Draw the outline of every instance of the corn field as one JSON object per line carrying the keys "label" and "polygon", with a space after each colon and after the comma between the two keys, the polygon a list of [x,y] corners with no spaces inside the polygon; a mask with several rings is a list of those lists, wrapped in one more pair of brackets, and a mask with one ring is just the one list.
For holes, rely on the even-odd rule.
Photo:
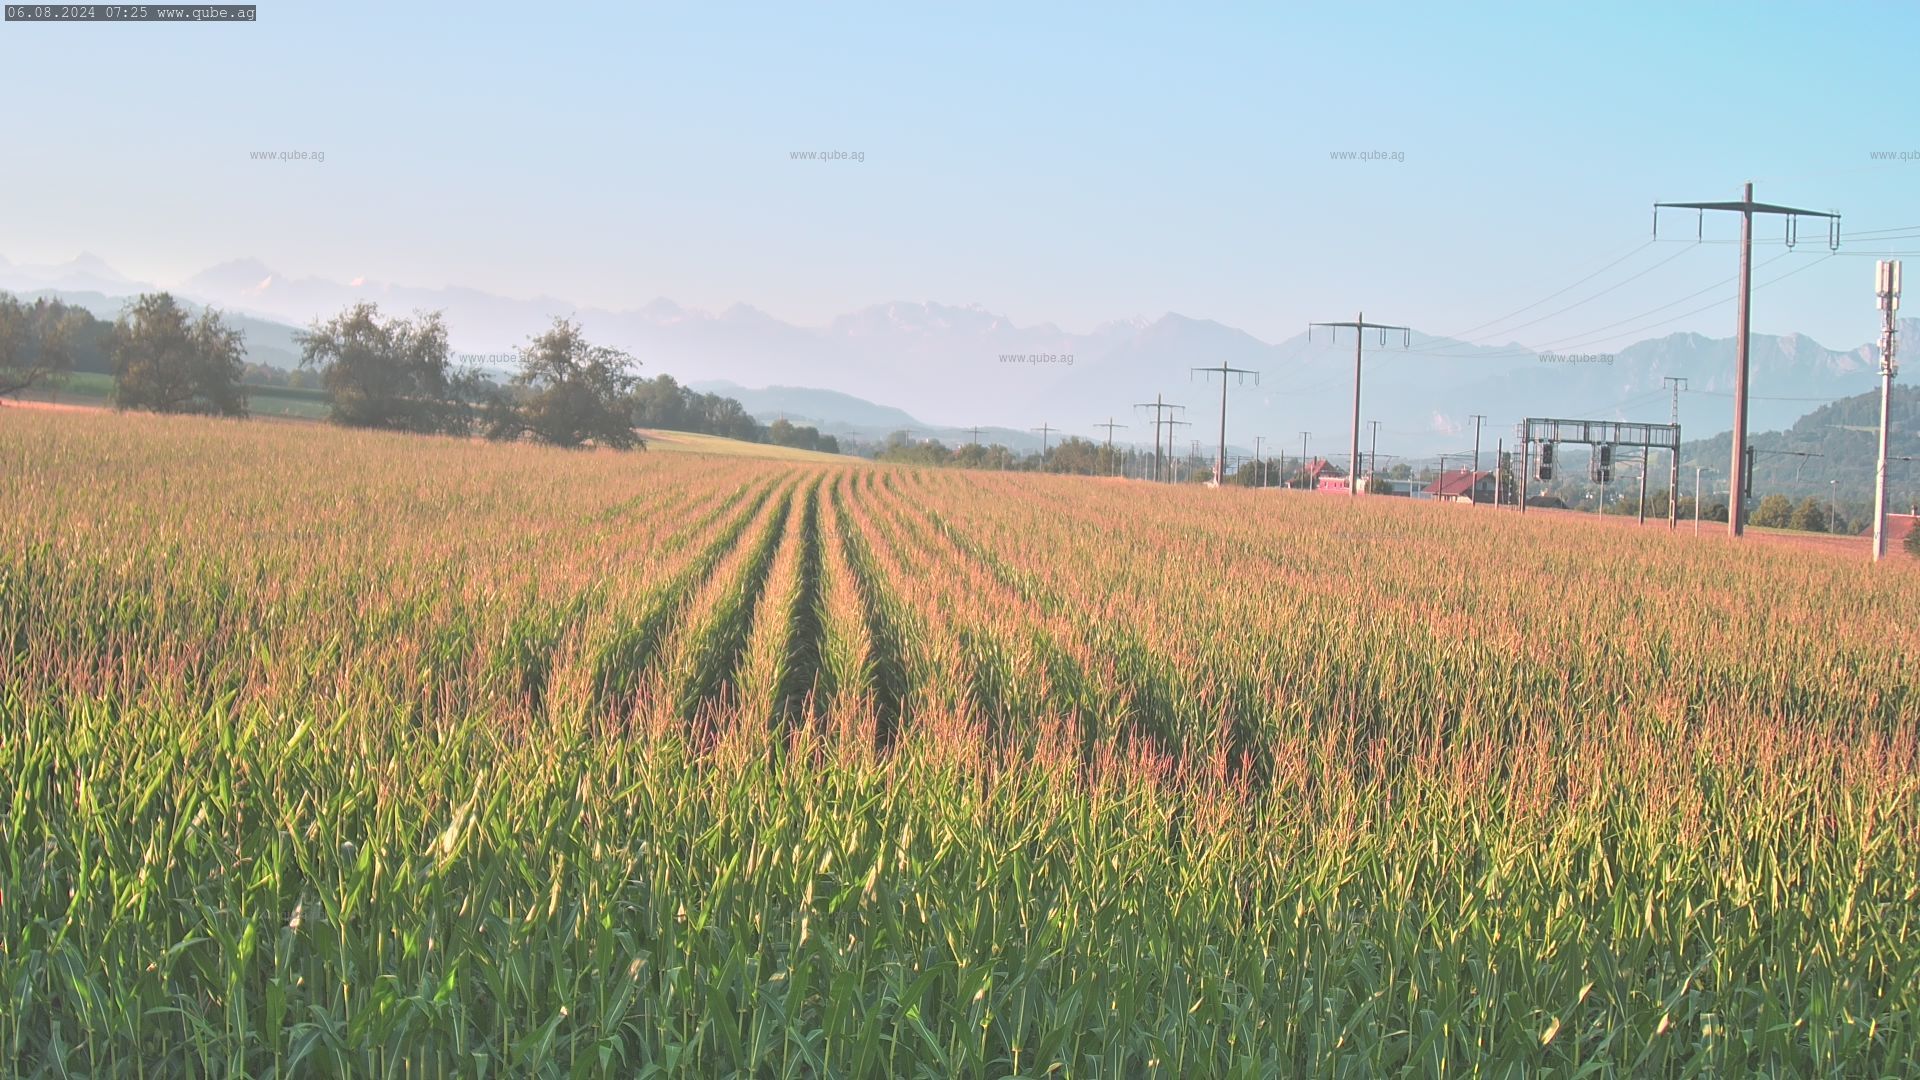
{"label": "corn field", "polygon": [[11,1075],[636,1076],[1913,1075],[1920,1054],[1920,572],[1857,560],[1575,518],[1406,502],[691,454],[580,453],[280,424],[0,411],[0,1072]]}

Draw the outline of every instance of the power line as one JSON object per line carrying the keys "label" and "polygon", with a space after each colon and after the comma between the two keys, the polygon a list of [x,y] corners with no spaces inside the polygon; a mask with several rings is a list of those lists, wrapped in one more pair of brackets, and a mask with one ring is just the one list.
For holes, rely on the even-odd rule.
{"label": "power line", "polygon": [[1499,317],[1459,331],[1441,335],[1444,339],[1465,340],[1463,336],[1504,321],[1558,297],[1625,261],[1652,245],[1655,241],[1649,240],[1574,282],[1540,299]]}
{"label": "power line", "polygon": [[[1749,400],[1829,403],[1845,399],[1836,397],[1805,397],[1749,395]],[[1691,394],[1706,395],[1725,398],[1730,398],[1736,396],[1730,392],[1725,392],[1689,389],[1682,392]]]}
{"label": "power line", "polygon": [[[1548,346],[1563,345],[1570,342],[1591,337],[1600,331],[1634,322],[1685,302],[1737,281],[1739,276],[1736,274],[1679,298],[1632,316],[1585,331],[1541,343],[1542,347]],[[1759,265],[1763,267],[1788,256],[1792,252],[1782,252]],[[1623,331],[1621,337],[1638,331]],[[1683,318],[1698,311],[1684,314],[1675,318]],[[1715,302],[1724,304],[1729,297]],[[1543,348],[1536,348],[1534,352],[1543,351]],[[1528,355],[1523,353],[1507,355]],[[1656,323],[1655,326],[1664,324]]]}
{"label": "power line", "polygon": [[1468,339],[1460,344],[1476,344],[1541,322],[1573,310],[1610,293],[1640,278],[1686,254],[1688,249],[1681,249],[1671,255],[1588,297],[1530,320],[1475,339]]}
{"label": "power line", "polygon": [[[1730,278],[1680,299],[1623,320],[1563,339],[1545,342],[1530,351],[1486,354],[1475,356],[1461,355],[1467,359],[1491,359],[1521,358],[1546,352],[1552,347],[1567,348],[1580,348],[1635,335],[1711,310],[1738,298],[1738,294],[1727,296],[1669,318],[1610,334],[1594,337],[1598,331],[1635,321],[1724,285],[1736,279]],[[1765,288],[1820,264],[1840,253],[1827,253],[1817,259],[1778,277],[1752,286],[1753,292]],[[1785,252],[1761,263],[1755,269],[1769,265],[1792,252]],[[1445,357],[1449,354],[1412,350],[1416,353]]]}

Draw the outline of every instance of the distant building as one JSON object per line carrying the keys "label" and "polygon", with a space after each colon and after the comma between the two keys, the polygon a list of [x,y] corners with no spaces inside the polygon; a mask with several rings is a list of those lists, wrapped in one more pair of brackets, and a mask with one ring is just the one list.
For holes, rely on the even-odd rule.
{"label": "distant building", "polygon": [[[1345,492],[1347,488],[1346,473],[1321,457],[1307,463],[1303,470],[1304,486],[1312,490]],[[1338,480],[1337,484],[1329,485],[1328,480]]]}
{"label": "distant building", "polygon": [[1489,471],[1477,471],[1463,469],[1444,472],[1425,489],[1429,498],[1444,501],[1465,503],[1480,502],[1492,502],[1495,494],[1494,474]]}
{"label": "distant building", "polygon": [[1360,480],[1362,494],[1371,494],[1410,497],[1414,495],[1417,482],[1410,479],[1396,479],[1379,475],[1367,475]]}
{"label": "distant building", "polygon": [[[1904,544],[1909,534],[1920,527],[1920,514],[1900,514],[1888,513],[1886,535],[1889,549],[1895,549]],[[1871,525],[1866,533],[1871,536]]]}

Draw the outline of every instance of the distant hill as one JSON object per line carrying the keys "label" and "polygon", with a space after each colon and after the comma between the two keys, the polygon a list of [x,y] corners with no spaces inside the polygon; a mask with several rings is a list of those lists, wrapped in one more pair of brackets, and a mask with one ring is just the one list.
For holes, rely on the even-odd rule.
{"label": "distant hill", "polygon": [[688,384],[691,389],[737,399],[755,419],[767,424],[782,417],[790,422],[813,425],[823,433],[878,442],[901,430],[918,439],[936,439],[949,446],[961,446],[977,438],[984,445],[1000,444],[1019,451],[1040,450],[1043,438],[1035,432],[983,425],[979,430],[926,423],[904,410],[871,402],[850,394],[816,388],[779,386],[747,388],[722,379]]}
{"label": "distant hill", "polygon": [[837,428],[877,431],[883,434],[895,430],[921,430],[928,426],[902,409],[877,404],[842,392],[804,387],[776,386],[748,388],[726,380],[710,380],[688,384],[694,390],[720,394],[738,401],[759,420],[769,421],[783,417],[794,423],[811,423],[825,430]]}
{"label": "distant hill", "polygon": [[[1755,498],[1776,492],[1794,497],[1833,495],[1844,503],[1870,500],[1874,487],[1879,401],[1878,390],[1828,403],[1803,416],[1786,430],[1754,433],[1749,442],[1756,448],[1754,487]],[[1889,457],[1917,459],[1910,461],[1889,461],[1890,510],[1905,511],[1920,494],[1920,387],[1896,385],[1891,400]],[[1706,467],[1724,485],[1731,458],[1731,433],[1724,433],[1708,439],[1683,443],[1682,470],[1690,473],[1696,464]],[[1788,452],[1821,454],[1817,457],[1789,456]],[[1691,477],[1684,478],[1682,491],[1691,490]]]}
{"label": "distant hill", "polygon": [[[1220,384],[1191,369],[1223,362],[1261,372],[1230,390],[1229,451],[1243,454],[1261,434],[1273,445],[1311,429],[1313,454],[1342,455],[1351,419],[1353,337],[1320,331],[1270,343],[1233,326],[1177,313],[1112,322],[1079,333],[1045,322],[1023,325],[978,306],[904,300],[875,304],[815,326],[799,326],[740,303],[717,313],[688,309],[662,297],[617,310],[585,308],[551,297],[515,298],[466,289],[291,277],[257,261],[240,259],[185,280],[179,293],[258,321],[244,325],[258,363],[292,364],[291,329],[332,315],[356,300],[376,300],[389,314],[442,310],[456,351],[492,355],[522,343],[557,315],[576,316],[590,339],[632,352],[648,376],[664,372],[696,385],[728,384],[757,415],[811,417],[825,430],[874,435],[904,428],[951,442],[973,424],[996,425],[982,440],[1037,446],[1033,426],[1096,439],[1109,416],[1130,426],[1115,433],[1119,442],[1147,445],[1151,428],[1134,406],[1164,392],[1167,401],[1188,407],[1180,445],[1216,438]],[[1368,340],[1362,422],[1380,422],[1383,453],[1416,457],[1471,448],[1474,414],[1484,414],[1494,438],[1526,416],[1660,421],[1669,415],[1663,377],[1688,379],[1681,419],[1686,432],[1713,433],[1731,427],[1733,340],[1684,332],[1642,341],[1581,362],[1537,354],[1517,343],[1470,345],[1414,332],[1409,347]],[[1753,335],[1751,428],[1786,428],[1811,399],[1838,399],[1873,389],[1876,355],[1872,344],[1829,348],[1800,334]],[[98,294],[103,299],[140,291],[98,259],[85,258],[56,267],[0,264],[0,288]],[[1920,324],[1905,320],[1908,341],[1920,339]],[[1920,369],[1910,363],[1902,380],[1912,386]]]}

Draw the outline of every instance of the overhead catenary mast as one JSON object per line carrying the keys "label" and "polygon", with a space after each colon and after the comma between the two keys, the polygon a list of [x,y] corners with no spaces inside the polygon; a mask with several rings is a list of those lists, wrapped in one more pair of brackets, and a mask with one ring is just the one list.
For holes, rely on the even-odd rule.
{"label": "overhead catenary mast", "polygon": [[1377,473],[1378,458],[1377,451],[1378,436],[1380,421],[1374,420],[1369,421],[1371,429],[1372,440],[1368,460],[1369,493],[1372,493],[1372,482]]}
{"label": "overhead catenary mast", "polygon": [[1475,437],[1472,464],[1468,481],[1468,493],[1470,502],[1477,502],[1477,477],[1480,461],[1481,429],[1482,423],[1488,418],[1482,414],[1472,414],[1469,418],[1475,423]]}

